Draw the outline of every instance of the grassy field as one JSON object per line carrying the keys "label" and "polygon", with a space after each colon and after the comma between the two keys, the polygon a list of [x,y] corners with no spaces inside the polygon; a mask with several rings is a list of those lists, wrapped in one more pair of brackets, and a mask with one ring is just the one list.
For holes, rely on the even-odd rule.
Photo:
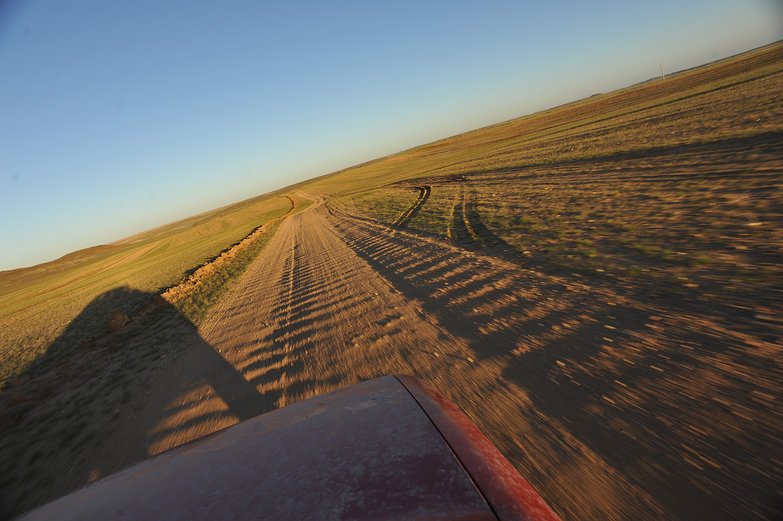
{"label": "grassy field", "polygon": [[741,307],[759,308],[761,314],[780,313],[783,247],[783,46],[777,44],[737,58],[585,100],[443,140],[354,168],[312,186],[332,195],[329,205],[346,213],[391,224],[415,202],[419,187],[431,186],[431,196],[406,228],[473,248],[488,249],[536,269],[581,274],[635,286],[642,285],[678,297],[708,292],[716,298],[728,298]]}
{"label": "grassy field", "polygon": [[[119,286],[135,290],[122,295],[139,295],[143,292],[158,293],[180,282],[199,266],[208,262],[256,228],[288,212],[292,207],[292,201],[282,196],[263,196],[174,223],[110,244],[76,252],[52,262],[25,269],[0,272],[0,337],[3,341],[0,351],[0,382],[19,374],[44,352],[92,299]],[[124,297],[118,301],[105,303],[105,315],[94,324],[82,324],[81,333],[71,341],[74,346],[87,342],[105,330],[109,315],[114,311],[130,315],[142,308],[146,302]],[[194,296],[184,303],[193,317],[203,314],[204,300]],[[234,266],[231,275],[241,268]]]}
{"label": "grassy field", "polygon": [[[639,489],[618,494],[625,500],[647,492],[665,507],[653,514],[654,507],[611,506],[594,482],[601,480],[592,469],[577,472],[575,460],[553,449],[562,459],[550,467],[537,443],[530,458],[509,458],[542,490],[567,519],[646,518],[779,519],[781,502],[772,485],[780,482],[781,388],[783,332],[783,42],[744,55],[446,139],[352,168],[305,188],[325,192],[333,212],[395,228],[412,208],[417,214],[403,225],[412,234],[514,262],[530,279],[513,293],[497,290],[498,278],[488,277],[484,286],[454,265],[460,276],[446,276],[449,255],[408,266],[404,244],[414,242],[407,233],[389,234],[388,241],[374,240],[381,254],[365,253],[392,277],[403,278],[413,286],[437,291],[429,308],[447,318],[463,310],[481,316],[472,326],[480,331],[499,330],[532,315],[519,329],[524,341],[502,335],[481,337],[480,348],[503,350],[507,374],[537,400],[529,415],[548,413],[570,427],[574,439],[584,440],[607,460]],[[520,308],[502,313],[508,304],[551,275],[560,283]],[[510,453],[521,445],[516,441],[504,442],[506,430],[488,428],[490,438]],[[474,290],[464,295],[452,289],[467,277]],[[478,408],[476,418],[497,412]],[[430,194],[422,206],[419,197],[424,188]],[[485,292],[493,296],[491,304],[479,298]],[[608,294],[604,309],[595,303]],[[574,305],[583,290],[590,295]],[[548,305],[558,309],[547,316]]]}
{"label": "grassy field", "polygon": [[[416,201],[421,187],[432,187],[426,201],[404,225],[411,230],[459,243],[466,248],[487,249],[538,269],[587,275],[678,296],[708,293],[765,316],[780,313],[783,247],[783,198],[781,168],[783,153],[783,44],[777,43],[741,56],[608,93],[448,138],[289,187],[327,195],[333,209],[390,224],[399,221]],[[120,285],[156,294],[178,283],[258,227],[290,211],[292,202],[279,191],[151,230],[114,243],[72,253],[48,264],[0,273],[0,383],[19,373],[40,355],[92,298]],[[222,293],[223,282],[238,275],[263,244],[229,268],[180,305],[185,315],[197,321]],[[133,314],[144,302],[107,303],[111,310]],[[106,324],[92,324],[76,342],[86,341]]]}
{"label": "grassy field", "polygon": [[[731,468],[741,486],[757,491],[759,475],[779,475],[774,443],[758,448],[756,441],[779,439],[780,357],[783,329],[783,42],[726,60],[437,141],[105,245],[73,253],[53,262],[0,274],[0,428],[0,454],[13,456],[0,459],[0,488],[18,496],[0,497],[0,517],[70,491],[67,483],[85,483],[147,456],[147,446],[124,452],[100,445],[113,437],[138,444],[149,436],[141,424],[135,438],[120,432],[150,399],[152,376],[180,370],[177,352],[199,351],[210,367],[226,363],[194,329],[260,252],[285,217],[312,204],[293,191],[326,195],[329,210],[380,233],[391,245],[376,258],[370,248],[363,254],[399,283],[404,260],[393,256],[428,244],[431,250],[460,251],[459,259],[478,257],[513,268],[534,286],[549,278],[560,281],[541,295],[542,305],[560,309],[551,316],[538,316],[537,300],[524,310],[516,297],[497,288],[498,278],[469,282],[470,292],[446,298],[463,280],[464,263],[445,274],[415,272],[407,289],[437,289],[430,302],[434,316],[482,315],[490,307],[483,329],[503,333],[504,321],[531,316],[506,371],[527,386],[539,409],[554,401],[548,412],[579,432],[612,430],[607,446],[632,447],[639,460],[624,459],[622,450],[606,454],[631,481],[641,475],[638,491],[657,480],[684,491],[703,490],[719,512],[724,499],[704,468]],[[606,498],[596,496],[580,503],[568,486],[590,489],[577,480],[562,483],[521,459],[512,462],[544,490],[559,491],[560,508],[579,519]],[[687,519],[692,496],[658,498]],[[109,317],[118,312],[129,316],[134,325],[106,335]],[[88,447],[99,446],[96,459],[112,463],[103,467],[82,457]],[[461,262],[450,253],[426,262]],[[774,507],[768,501],[756,512],[760,519]],[[413,232],[396,234],[374,222]],[[568,478],[568,461],[556,463]],[[395,241],[416,246],[394,248]],[[77,477],[56,479],[67,471]]]}

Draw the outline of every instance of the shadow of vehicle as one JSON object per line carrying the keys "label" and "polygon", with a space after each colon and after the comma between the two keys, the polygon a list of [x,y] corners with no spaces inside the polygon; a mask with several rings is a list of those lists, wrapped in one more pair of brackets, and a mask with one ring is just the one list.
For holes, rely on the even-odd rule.
{"label": "shadow of vehicle", "polygon": [[0,397],[0,519],[11,518],[113,472],[160,452],[275,408],[277,398],[264,396],[198,334],[194,325],[173,306],[156,294],[120,287],[107,292],[92,300],[35,362],[22,374],[7,384]]}

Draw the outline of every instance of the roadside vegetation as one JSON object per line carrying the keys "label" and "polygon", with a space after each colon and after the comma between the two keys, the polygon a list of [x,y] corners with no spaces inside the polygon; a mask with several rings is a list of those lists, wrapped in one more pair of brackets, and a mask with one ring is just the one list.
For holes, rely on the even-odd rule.
{"label": "roadside vegetation", "polygon": [[[780,310],[783,248],[781,156],[783,147],[783,44],[778,43],[731,59],[615,91],[441,140],[300,184],[296,188],[328,195],[330,208],[356,216],[394,225],[417,200],[419,186],[431,185],[431,194],[404,227],[470,248],[487,249],[538,269],[608,278],[624,284],[647,284],[659,291],[686,295],[707,291],[753,303],[767,313]],[[44,265],[0,273],[0,382],[19,373],[62,333],[68,324],[95,296],[121,285],[156,294],[178,284],[255,229],[289,211],[292,203],[278,194],[269,194],[184,220],[107,245],[76,252]],[[227,281],[240,275],[274,230],[250,249],[177,305],[185,315],[197,322],[225,290]],[[142,308],[145,302],[127,302],[115,310],[130,314]],[[84,338],[89,338],[106,325],[94,323]]]}
{"label": "roadside vegetation", "polygon": [[[286,196],[291,204],[290,210],[285,214],[268,221],[239,243],[226,250],[220,257],[205,267],[205,273],[199,277],[201,269],[183,283],[164,292],[164,297],[171,301],[174,306],[186,318],[197,326],[204,319],[208,312],[231,287],[233,283],[245,272],[251,263],[266,246],[286,217],[295,212],[301,211],[312,205],[312,201],[293,194]],[[179,292],[172,291],[182,288]]]}
{"label": "roadside vegetation", "polygon": [[[21,373],[57,339],[80,312],[95,298],[118,287],[126,287],[134,291],[124,292],[122,301],[107,303],[104,313],[96,314],[94,323],[82,323],[79,334],[70,339],[74,349],[106,332],[107,323],[112,312],[131,316],[148,304],[139,295],[160,293],[184,280],[199,267],[208,263],[260,226],[286,214],[292,207],[291,201],[283,196],[263,196],[173,223],[111,244],[76,252],[52,262],[28,268],[0,273],[0,337],[2,341],[0,352],[0,383]],[[220,293],[216,283],[182,302],[183,311],[197,320]],[[265,235],[258,244],[220,274],[220,286],[243,271],[251,256],[258,253],[267,239]]]}
{"label": "roadside vegetation", "polygon": [[[241,348],[260,358],[241,367],[256,375],[253,385],[296,386],[308,370],[344,383],[345,351],[375,349],[371,367],[349,371],[350,379],[394,369],[395,342],[421,342],[402,327],[407,320],[429,330],[434,343],[414,354],[444,361],[436,342],[457,339],[467,342],[465,380],[500,382],[503,399],[524,398],[526,419],[510,418],[503,402],[486,408],[485,394],[473,410],[477,422],[492,420],[486,433],[562,509],[575,519],[604,518],[607,512],[653,519],[665,515],[647,505],[667,505],[686,518],[716,518],[703,512],[761,518],[774,507],[764,495],[764,478],[780,474],[774,458],[780,423],[780,354],[783,332],[783,42],[741,56],[441,140],[34,267],[0,273],[0,517],[9,517],[148,456],[181,428],[203,435],[236,418],[214,392],[232,354],[209,346],[195,329],[262,251],[284,219],[312,204],[291,191],[324,195],[335,218],[324,222],[383,283],[393,286],[385,301],[409,303],[409,313],[375,317],[378,325],[347,343],[331,342],[335,354],[324,371],[298,357],[310,356],[302,346],[325,330],[339,339],[344,325],[372,294],[365,285],[342,293],[342,283],[326,284],[315,266],[293,262],[305,254],[292,245],[284,279],[289,285],[273,320],[251,324],[254,334]],[[186,369],[186,351],[209,367],[189,389],[152,384]],[[518,427],[529,421],[534,428],[523,438],[509,438],[508,421]],[[200,417],[186,415],[214,397],[214,412]],[[152,401],[155,422],[138,422]],[[115,439],[139,445],[116,450]],[[473,393],[458,379],[451,388]],[[448,340],[435,332],[454,328]]]}

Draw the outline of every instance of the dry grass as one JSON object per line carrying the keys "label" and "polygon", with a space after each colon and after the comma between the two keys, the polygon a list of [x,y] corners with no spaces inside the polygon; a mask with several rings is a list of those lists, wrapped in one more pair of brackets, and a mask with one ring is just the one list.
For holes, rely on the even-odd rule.
{"label": "dry grass", "polygon": [[[255,228],[287,212],[292,204],[284,197],[261,197],[177,222],[115,243],[73,253],[56,261],[29,268],[0,273],[0,337],[3,341],[0,351],[0,382],[20,374],[60,336],[79,313],[96,297],[118,287],[133,289],[126,295],[142,295],[146,293],[160,293],[163,289],[176,284],[199,266],[218,256],[226,248],[242,239]],[[121,302],[113,302],[94,323],[82,324],[82,333],[72,340],[75,345],[89,341],[106,328],[106,322],[111,312],[122,312],[131,315],[141,309],[146,302],[129,298]]]}
{"label": "dry grass", "polygon": [[[428,356],[441,338],[424,314],[455,331],[476,370],[440,381],[532,482],[542,486],[562,511],[579,519],[633,511],[640,516],[657,516],[647,505],[662,504],[682,518],[736,518],[738,504],[760,519],[775,508],[760,491],[767,490],[760,476],[779,477],[779,449],[780,417],[773,406],[780,401],[781,277],[783,233],[783,43],[725,61],[449,138],[298,185],[307,192],[328,194],[331,208],[362,218],[335,220],[338,231],[362,261],[360,268],[377,272],[375,293],[409,311],[410,321],[431,333],[417,357]],[[192,328],[263,247],[268,235],[202,285],[204,292],[175,307],[153,298],[267,222],[288,212],[290,200],[270,194],[26,270],[0,273],[0,380],[20,374],[0,394],[0,516],[22,511],[160,450],[174,433],[194,427],[194,419],[181,416],[221,384],[209,381],[222,371],[236,380],[236,369]],[[257,337],[241,347],[276,364],[254,384],[305,368],[320,379],[344,368],[345,348],[372,359],[329,385],[381,371],[403,343],[387,337],[401,316],[376,316],[364,285],[353,288],[354,299],[345,299],[341,278],[325,272],[329,251],[310,252],[312,267],[292,259],[308,259],[290,240],[283,245],[292,258],[278,281],[288,305],[268,307],[271,349],[256,349]],[[334,353],[328,366],[319,369],[313,360],[289,362],[291,337],[303,344],[322,342]],[[514,382],[515,392],[503,387],[492,407],[469,401],[474,390],[460,381]],[[199,360],[199,386],[185,396],[167,380],[183,373],[183,352]],[[200,425],[202,435],[232,419],[216,395]],[[415,234],[388,230],[416,202],[419,186],[432,187],[427,201],[405,226]],[[107,336],[106,321],[113,310],[129,314],[129,326]],[[330,341],[351,330],[351,320],[371,322],[353,342]],[[508,437],[527,421],[535,427],[528,438]],[[268,296],[258,284],[259,299],[231,311],[253,314],[250,308]],[[305,314],[311,306],[327,306],[317,321]],[[161,403],[172,423],[159,424]],[[492,361],[502,374],[482,374]],[[298,347],[316,360],[323,351]],[[398,337],[416,343],[399,324]],[[214,334],[232,333],[219,323]],[[457,366],[441,361],[446,374]]]}
{"label": "dry grass", "polygon": [[[779,480],[781,417],[771,403],[782,398],[780,359],[783,331],[783,46],[779,43],[738,58],[457,136],[350,169],[314,185],[331,194],[329,206],[361,218],[356,226],[392,225],[394,209],[414,204],[413,186],[431,186],[429,200],[406,226],[418,239],[394,232],[353,234],[367,260],[442,320],[467,325],[465,337],[474,334],[477,353],[499,350],[506,379],[515,382],[534,403],[514,422],[505,422],[509,409],[497,403],[475,407],[479,424],[496,414],[502,418],[484,430],[566,518],[652,518],[771,519],[781,516],[772,485]],[[511,259],[527,280],[504,288],[502,276],[486,276],[470,268],[470,256],[457,260],[445,243],[490,255],[499,266]],[[516,438],[508,433],[529,421],[540,429],[540,437]],[[604,480],[589,464],[609,462],[614,475]],[[614,496],[600,494],[601,482],[623,489]],[[542,418],[548,414],[564,423],[551,430]],[[441,244],[445,254],[422,253],[418,260],[412,252],[433,249]],[[601,456],[576,456],[582,443]],[[556,279],[559,283],[537,293],[541,281]],[[643,506],[611,504],[617,500],[648,502]],[[522,457],[514,455],[526,447],[536,447]],[[471,289],[462,293],[454,289],[462,283]]]}
{"label": "dry grass", "polygon": [[335,194],[329,204],[349,213],[391,224],[396,211],[412,203],[413,193],[408,188],[424,184],[432,185],[431,198],[407,227],[415,231],[458,242],[466,247],[486,248],[537,269],[613,279],[619,285],[646,286],[656,291],[687,297],[704,294],[764,313],[781,313],[783,266],[783,45],[777,44],[740,58],[673,76],[666,80],[629,88],[451,138],[350,170],[319,185],[344,190],[350,179],[361,185],[373,179],[381,185],[370,189],[353,188],[348,195]]}

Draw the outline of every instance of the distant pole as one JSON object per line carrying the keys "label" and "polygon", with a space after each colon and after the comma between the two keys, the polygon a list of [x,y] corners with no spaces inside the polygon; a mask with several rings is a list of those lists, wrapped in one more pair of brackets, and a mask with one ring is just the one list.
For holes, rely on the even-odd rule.
{"label": "distant pole", "polygon": [[659,64],[661,72],[661,79],[665,81],[664,69],[663,68],[662,63],[663,62],[659,61]]}

